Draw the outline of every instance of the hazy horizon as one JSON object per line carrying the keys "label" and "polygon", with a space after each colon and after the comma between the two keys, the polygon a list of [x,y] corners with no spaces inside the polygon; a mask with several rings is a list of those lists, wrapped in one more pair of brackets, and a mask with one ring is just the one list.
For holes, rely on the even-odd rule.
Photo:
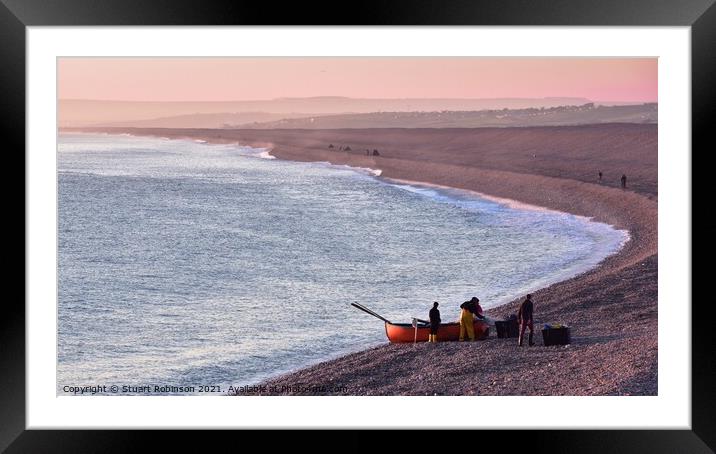
{"label": "hazy horizon", "polygon": [[[432,112],[439,117],[441,112],[481,112],[538,108],[548,109],[563,106],[579,106],[591,103],[597,105],[587,98],[491,98],[487,99],[429,98],[416,98],[380,99],[337,97],[313,97],[309,98],[280,98],[269,100],[200,102],[196,101],[124,101],[102,100],[58,100],[59,127],[112,126],[140,126],[159,125],[169,127],[223,127],[230,125],[261,123],[303,118],[313,122],[315,117],[378,114],[389,112]],[[351,123],[344,126],[351,127]]]}
{"label": "hazy horizon", "polygon": [[[58,58],[59,127],[99,125],[144,121],[191,115],[241,114],[244,123],[282,120],[281,116],[371,113],[375,112],[468,111],[537,108],[587,104],[636,104],[657,102],[657,58],[504,58],[462,57],[304,57],[148,58],[71,58]],[[213,125],[236,122],[233,118],[207,123]],[[192,125],[185,117],[180,124]],[[259,113],[253,118],[246,113]]]}

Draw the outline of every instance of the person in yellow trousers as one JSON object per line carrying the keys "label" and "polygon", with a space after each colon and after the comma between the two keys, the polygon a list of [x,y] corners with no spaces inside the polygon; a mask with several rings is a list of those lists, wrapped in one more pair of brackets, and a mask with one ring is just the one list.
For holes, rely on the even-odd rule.
{"label": "person in yellow trousers", "polygon": [[474,316],[470,309],[468,302],[465,302],[460,305],[461,310],[459,322],[460,324],[460,331],[459,340],[464,341],[466,331],[470,341],[475,341],[474,327],[473,323],[474,319]]}

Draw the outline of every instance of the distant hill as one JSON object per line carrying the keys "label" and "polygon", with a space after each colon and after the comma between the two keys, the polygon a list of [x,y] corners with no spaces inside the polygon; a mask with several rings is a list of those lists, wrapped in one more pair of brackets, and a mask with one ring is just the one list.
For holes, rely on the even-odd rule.
{"label": "distant hill", "polygon": [[[357,114],[375,112],[396,112],[473,111],[504,108],[513,109],[552,107],[563,105],[577,105],[591,102],[587,99],[563,97],[543,98],[446,99],[378,99],[335,97],[314,97],[310,98],[283,98],[267,100],[212,102],[158,102],[68,99],[58,101],[58,121],[60,127],[73,127],[107,125],[111,124],[142,127],[135,122],[161,119],[163,127],[176,127],[168,122],[170,117],[181,117],[175,119],[183,125],[187,115],[266,113],[282,114],[283,118],[293,118],[301,113],[311,116],[330,114]],[[222,127],[223,117],[218,124],[204,124],[208,127]],[[252,119],[245,122],[262,121],[270,121],[265,119]],[[200,121],[208,120],[208,117],[195,117]]]}
{"label": "distant hill", "polygon": [[156,118],[152,119],[121,122],[110,122],[103,124],[96,124],[96,126],[121,127],[164,128],[211,128],[211,129],[232,127],[239,124],[251,124],[255,123],[260,124],[281,120],[297,118],[303,118],[320,115],[321,114],[292,113],[244,112],[246,113],[220,113],[190,114]]}
{"label": "distant hill", "polygon": [[473,111],[405,112],[379,112],[360,114],[347,114],[285,119],[260,123],[251,123],[236,125],[236,129],[333,129],[356,128],[451,128],[537,126],[552,126],[609,123],[658,123],[658,106],[654,103],[635,105],[627,105],[607,106],[588,103],[580,106],[565,106],[545,108],[510,109]]}

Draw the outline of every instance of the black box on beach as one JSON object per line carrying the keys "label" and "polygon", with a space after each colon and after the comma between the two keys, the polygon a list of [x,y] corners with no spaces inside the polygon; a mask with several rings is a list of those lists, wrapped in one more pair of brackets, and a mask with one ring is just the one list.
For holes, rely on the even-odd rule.
{"label": "black box on beach", "polygon": [[543,341],[545,346],[560,345],[566,345],[570,343],[570,332],[569,327],[563,326],[558,328],[548,327],[543,328],[542,332],[543,336]]}
{"label": "black box on beach", "polygon": [[495,325],[498,338],[515,338],[519,336],[519,327],[518,323],[516,319],[500,321],[495,321]]}

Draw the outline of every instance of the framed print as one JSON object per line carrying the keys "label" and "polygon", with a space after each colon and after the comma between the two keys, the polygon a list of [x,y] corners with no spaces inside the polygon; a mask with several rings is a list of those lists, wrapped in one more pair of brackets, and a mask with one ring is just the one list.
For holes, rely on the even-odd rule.
{"label": "framed print", "polygon": [[714,2],[597,4],[576,1],[558,10],[548,3],[492,2],[360,6],[351,16],[315,16],[328,5],[278,8],[270,14],[255,5],[172,3],[172,10],[116,2],[53,4],[6,1],[2,8],[6,135],[14,150],[25,149],[25,302],[12,304],[3,322],[2,447],[13,453],[59,445],[73,452],[109,442],[119,451],[139,441],[137,433],[99,432],[95,429],[482,429],[481,436],[504,438],[497,430],[514,429],[518,442],[583,451],[712,452],[713,372],[706,307],[691,296],[693,274],[706,271],[692,265],[692,228],[701,194],[692,149],[705,147],[713,97]]}

